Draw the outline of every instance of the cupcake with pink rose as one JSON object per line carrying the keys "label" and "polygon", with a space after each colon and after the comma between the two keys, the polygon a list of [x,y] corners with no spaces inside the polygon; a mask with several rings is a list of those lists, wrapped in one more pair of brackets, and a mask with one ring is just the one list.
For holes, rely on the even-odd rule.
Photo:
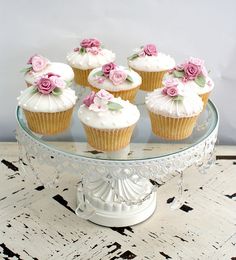
{"label": "cupcake with pink rose", "polygon": [[36,82],[38,78],[45,74],[50,72],[53,73],[60,75],[63,80],[67,82],[67,84],[71,83],[74,79],[74,75],[73,71],[70,66],[64,63],[57,62],[53,62],[49,61],[50,60],[45,57],[41,55],[36,54],[32,56],[31,56],[28,61],[27,63],[27,67],[26,67],[20,71],[25,73],[24,74],[24,79],[28,87],[32,85]]}
{"label": "cupcake with pink rose", "polygon": [[136,124],[140,117],[140,113],[136,106],[132,104],[128,101],[122,100],[120,97],[116,98],[106,90],[102,89],[96,93],[92,91],[83,101],[83,103],[80,107],[78,111],[78,116],[84,127],[86,134],[88,143],[93,147],[98,150],[105,151],[116,151],[121,149],[127,146],[130,142],[132,134]]}
{"label": "cupcake with pink rose", "polygon": [[165,73],[171,69],[175,68],[175,62],[173,58],[163,53],[158,51],[156,45],[152,44],[147,44],[137,49],[135,49],[133,54],[128,57],[128,65],[139,74],[142,78],[142,83],[139,89],[146,91],[153,91],[154,89],[162,87],[162,81]]}
{"label": "cupcake with pink rose", "polygon": [[75,74],[75,81],[78,85],[87,86],[88,88],[89,84],[87,78],[92,69],[99,67],[107,63],[112,62],[115,60],[115,55],[112,51],[105,48],[104,47],[100,41],[94,38],[89,38],[91,39],[84,39],[80,42],[80,46],[75,48],[74,49],[74,50],[67,55],[67,59],[68,63],[72,68]]}
{"label": "cupcake with pink rose", "polygon": [[31,86],[24,90],[18,98],[18,105],[22,108],[26,118],[28,126],[33,132],[45,135],[51,135],[56,134],[62,132],[68,128],[70,124],[73,110],[77,98],[74,91],[67,87],[67,82],[60,76],[56,74],[52,73],[48,73],[38,78],[36,82]]}
{"label": "cupcake with pink rose", "polygon": [[201,97],[205,107],[208,101],[209,96],[214,87],[214,84],[211,78],[209,77],[208,72],[205,66],[204,61],[198,58],[191,57],[183,63],[178,65],[173,69],[169,71],[169,73],[165,75],[165,78],[175,78],[182,82],[185,87],[188,88],[196,93]]}
{"label": "cupcake with pink rose", "polygon": [[142,80],[139,74],[132,70],[126,67],[120,66],[112,62],[105,64],[101,67],[95,69],[91,71],[88,77],[88,81],[90,85],[91,91],[97,92],[102,89],[106,90],[110,93],[115,97],[120,97],[125,100],[130,100],[128,101],[133,102],[138,91],[139,87],[141,84]]}
{"label": "cupcake with pink rose", "polygon": [[146,104],[149,114],[151,122],[152,132],[156,135],[162,138],[172,140],[181,140],[186,138],[190,136],[197,121],[199,115],[203,109],[203,103],[201,98],[194,92],[184,86],[182,82],[177,79],[173,78],[169,78],[163,81],[164,87],[156,89],[152,92],[147,94],[146,99]]}

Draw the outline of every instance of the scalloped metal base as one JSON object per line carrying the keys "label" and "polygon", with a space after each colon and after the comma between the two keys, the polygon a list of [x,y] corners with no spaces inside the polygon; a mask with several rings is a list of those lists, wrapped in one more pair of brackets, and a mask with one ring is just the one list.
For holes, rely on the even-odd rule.
{"label": "scalloped metal base", "polygon": [[[122,205],[121,210],[118,212],[115,208],[114,211],[110,210],[110,209],[106,211],[99,208],[93,207],[94,212],[87,218],[90,221],[96,224],[108,227],[123,227],[133,225],[135,225],[144,221],[148,219],[154,212],[156,208],[156,192],[154,192],[144,201],[136,205],[126,205],[123,201]],[[88,200],[90,199],[85,198],[85,202],[88,206],[92,202]],[[80,198],[78,194],[78,203]]]}

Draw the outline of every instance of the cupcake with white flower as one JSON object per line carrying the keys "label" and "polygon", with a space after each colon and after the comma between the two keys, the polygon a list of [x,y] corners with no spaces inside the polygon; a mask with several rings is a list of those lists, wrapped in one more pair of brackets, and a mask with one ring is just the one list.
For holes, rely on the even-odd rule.
{"label": "cupcake with white flower", "polygon": [[63,80],[67,82],[67,84],[71,83],[74,79],[74,75],[73,71],[69,65],[63,63],[57,62],[53,62],[49,61],[46,57],[44,57],[41,55],[36,54],[32,56],[31,56],[28,61],[27,63],[27,67],[21,70],[21,72],[25,72],[24,77],[26,83],[28,87],[32,85],[36,82],[38,78],[45,74],[50,72],[53,73],[60,75]]}
{"label": "cupcake with white flower", "polygon": [[181,82],[182,82],[185,87],[188,88],[196,93],[201,97],[205,107],[208,101],[209,96],[214,87],[214,84],[211,78],[209,77],[208,72],[205,66],[204,61],[198,58],[191,57],[183,63],[178,65],[167,74],[166,73],[165,78],[176,78]]}
{"label": "cupcake with white flower", "polygon": [[102,66],[91,71],[88,77],[88,81],[90,85],[91,90],[97,92],[102,89],[106,90],[110,93],[115,97],[120,97],[125,100],[130,100],[128,101],[133,102],[138,91],[139,87],[141,84],[142,80],[139,74],[132,70],[126,67],[116,65],[116,64],[112,62]]}
{"label": "cupcake with white flower", "polygon": [[84,127],[86,134],[88,143],[93,147],[98,150],[105,151],[114,151],[119,150],[127,146],[130,142],[133,131],[136,124],[140,116],[140,113],[136,106],[132,104],[128,101],[125,101],[120,98],[116,98],[111,94],[103,89],[98,92],[91,92],[84,100],[78,111],[78,116]]}
{"label": "cupcake with white flower", "polygon": [[33,85],[24,90],[18,98],[18,104],[23,110],[29,127],[33,132],[45,135],[51,135],[59,133],[64,131],[69,127],[74,106],[77,98],[74,91],[67,87],[66,81],[60,76],[56,74],[52,73],[47,73],[39,78]]}
{"label": "cupcake with white flower", "polygon": [[88,79],[87,81],[88,76],[92,69],[99,67],[107,63],[112,62],[115,60],[115,55],[112,51],[105,48],[99,40],[92,38],[90,39],[85,39],[80,42],[80,46],[75,48],[74,49],[74,50],[67,55],[67,59],[68,63],[72,68],[75,74],[75,82],[79,85],[85,86],[89,86]]}
{"label": "cupcake with white flower", "polygon": [[134,70],[139,73],[142,78],[142,83],[139,89],[146,91],[153,91],[154,89],[162,87],[162,81],[165,73],[169,70],[174,68],[175,62],[173,58],[163,53],[159,52],[154,44],[146,44],[148,45],[142,46],[134,51],[134,54],[128,57],[128,65]]}
{"label": "cupcake with white flower", "polygon": [[158,136],[165,139],[174,140],[179,140],[184,139],[190,136],[196,123],[197,119],[203,108],[203,103],[201,99],[195,92],[191,91],[185,87],[179,80],[173,78],[169,78],[163,82],[164,86],[165,87],[156,89],[152,92],[147,94],[146,101],[146,105],[149,112],[151,123],[153,133]]}

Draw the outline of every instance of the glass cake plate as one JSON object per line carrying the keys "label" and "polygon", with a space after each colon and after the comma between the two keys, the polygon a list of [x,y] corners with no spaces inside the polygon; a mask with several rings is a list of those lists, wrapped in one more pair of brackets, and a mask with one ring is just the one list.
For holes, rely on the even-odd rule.
{"label": "glass cake plate", "polygon": [[[151,216],[156,208],[156,188],[178,174],[182,177],[183,171],[194,164],[202,173],[214,162],[214,146],[217,139],[219,116],[215,105],[209,100],[205,111],[201,113],[192,134],[189,138],[179,141],[170,141],[159,138],[152,133],[149,117],[145,105],[140,101],[137,105],[141,115],[133,134],[130,145],[121,150],[114,152],[106,152],[98,151],[87,144],[84,130],[77,116],[77,111],[84,93],[79,93],[79,100],[75,108],[70,128],[63,133],[52,136],[45,136],[34,133],[28,127],[21,108],[17,106],[16,115],[18,124],[17,135],[20,151],[20,158],[25,157],[34,173],[38,174],[34,166],[35,160],[39,164],[49,164],[57,172],[57,178],[62,172],[77,173],[80,180],[77,193],[77,206],[75,213],[79,216],[100,225],[118,227],[132,225],[142,222]],[[174,207],[180,207],[182,202],[175,202]]]}

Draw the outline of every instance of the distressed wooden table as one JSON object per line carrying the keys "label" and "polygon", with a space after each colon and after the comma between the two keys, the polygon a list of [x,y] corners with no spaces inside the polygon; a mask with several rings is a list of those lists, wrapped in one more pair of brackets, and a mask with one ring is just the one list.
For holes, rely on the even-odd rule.
{"label": "distressed wooden table", "polygon": [[[180,209],[174,210],[170,209],[170,205],[177,193],[179,179],[178,175],[160,187],[157,192],[158,200],[157,210],[153,216],[144,223],[132,227],[118,228],[105,228],[79,218],[74,214],[76,203],[75,193],[77,176],[69,174],[62,175],[58,184],[52,188],[46,188],[37,180],[33,174],[28,174],[19,170],[17,143],[0,143],[1,162],[0,167],[0,259],[77,259],[81,260],[90,259],[95,260],[102,259],[133,259],[138,260],[147,259],[236,259],[236,147],[217,147],[217,158],[216,162],[205,175],[199,174],[195,168],[189,168],[184,174],[184,204]],[[50,179],[46,170],[42,169],[41,175],[45,180]]]}

